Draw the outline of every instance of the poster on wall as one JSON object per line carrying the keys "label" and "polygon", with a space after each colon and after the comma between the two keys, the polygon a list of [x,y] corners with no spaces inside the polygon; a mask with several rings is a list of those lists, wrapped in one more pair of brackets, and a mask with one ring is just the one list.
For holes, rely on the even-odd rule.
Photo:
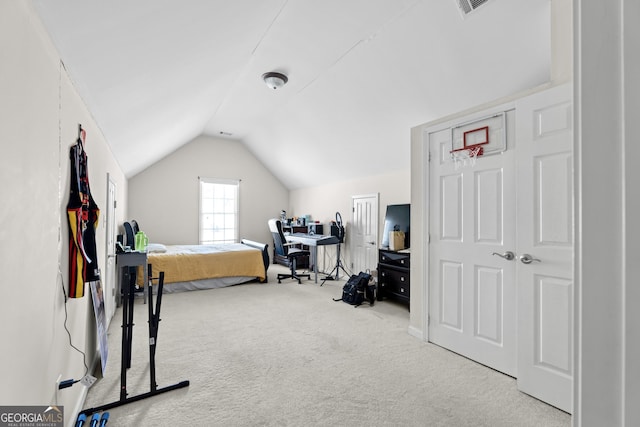
{"label": "poster on wall", "polygon": [[104,378],[108,354],[107,329],[103,290],[100,281],[94,281],[90,283],[91,289],[94,311],[97,329],[97,336],[99,343],[99,347],[101,362],[102,374]]}

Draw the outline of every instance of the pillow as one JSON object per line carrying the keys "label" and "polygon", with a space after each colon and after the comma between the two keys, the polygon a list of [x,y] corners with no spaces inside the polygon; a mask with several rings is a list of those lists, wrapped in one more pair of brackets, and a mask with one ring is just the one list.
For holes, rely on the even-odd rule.
{"label": "pillow", "polygon": [[157,243],[149,243],[147,246],[147,252],[150,253],[163,253],[167,251],[167,249],[165,245]]}

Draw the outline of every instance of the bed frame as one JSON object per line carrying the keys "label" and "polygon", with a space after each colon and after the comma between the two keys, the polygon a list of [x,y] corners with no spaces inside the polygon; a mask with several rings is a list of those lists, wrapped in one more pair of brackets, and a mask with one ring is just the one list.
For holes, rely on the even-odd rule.
{"label": "bed frame", "polygon": [[241,239],[241,243],[254,248],[261,250],[265,269],[265,278],[263,283],[267,283],[268,279],[267,272],[270,262],[268,251],[268,244],[265,244],[246,239]]}
{"label": "bed frame", "polygon": [[[270,262],[268,251],[268,244],[265,244],[248,239],[241,239],[241,243],[250,247],[261,251],[264,268],[264,279],[260,283],[268,283],[268,278],[267,274]],[[132,248],[134,247],[135,234],[139,229],[137,221],[132,220],[123,223],[123,227],[125,232],[124,235],[118,236],[118,241]],[[137,268],[132,267],[130,272],[131,274],[131,283],[135,284],[139,281],[136,277]],[[257,277],[254,281],[261,281]],[[165,291],[169,288],[165,287]]]}

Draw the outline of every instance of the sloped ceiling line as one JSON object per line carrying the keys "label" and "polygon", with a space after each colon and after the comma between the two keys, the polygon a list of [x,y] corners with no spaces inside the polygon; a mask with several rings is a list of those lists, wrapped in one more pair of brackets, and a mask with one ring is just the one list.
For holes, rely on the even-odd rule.
{"label": "sloped ceiling line", "polygon": [[297,94],[301,93],[314,83],[317,80],[324,75],[330,70],[336,66],[354,50],[359,46],[372,41],[380,35],[383,31],[386,28],[392,23],[404,15],[423,0],[416,0],[415,2],[407,6],[396,15],[386,21],[374,31],[369,34],[368,36],[357,41],[342,54],[337,57],[335,61],[328,66],[325,70],[318,74],[298,91]]}
{"label": "sloped ceiling line", "polygon": [[274,17],[269,25],[266,29],[262,36],[258,41],[252,52],[252,55],[254,55],[265,38],[269,33],[275,23],[281,15],[283,11],[288,4],[288,0],[286,0],[281,7],[278,12]]}
{"label": "sloped ceiling line", "polygon": [[[133,176],[201,134],[220,137],[220,131],[233,132],[232,138],[241,142],[290,189],[315,186],[318,178],[334,181],[364,177],[373,170],[382,173],[410,168],[408,132],[413,125],[548,82],[550,65],[549,1],[493,0],[463,21],[455,2],[438,0],[295,0],[144,0],[128,1],[30,0],[57,48],[69,74],[127,177]],[[279,91],[267,90],[260,77],[266,71],[284,71],[291,80]],[[313,153],[313,162],[300,162],[300,153]],[[353,168],[354,156],[368,168]]]}

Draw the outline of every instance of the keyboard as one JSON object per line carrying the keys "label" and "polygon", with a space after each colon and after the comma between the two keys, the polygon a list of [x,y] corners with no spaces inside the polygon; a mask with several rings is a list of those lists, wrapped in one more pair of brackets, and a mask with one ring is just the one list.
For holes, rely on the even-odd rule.
{"label": "keyboard", "polygon": [[294,233],[289,235],[291,236],[305,239],[314,240],[317,245],[330,245],[339,243],[338,237],[330,235],[319,235],[300,233]]}

